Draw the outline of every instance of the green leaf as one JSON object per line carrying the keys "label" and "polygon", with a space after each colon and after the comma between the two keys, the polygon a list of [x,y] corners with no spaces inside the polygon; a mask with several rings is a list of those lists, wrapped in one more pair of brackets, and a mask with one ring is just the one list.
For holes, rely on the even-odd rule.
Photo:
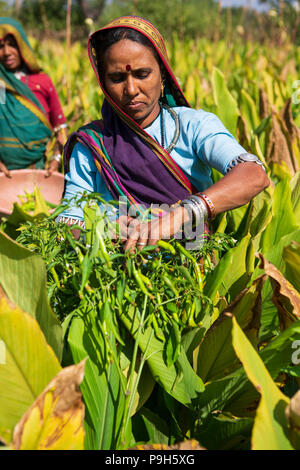
{"label": "green leaf", "polygon": [[[176,363],[168,367],[164,359],[164,350],[166,343],[159,340],[153,334],[153,330],[151,326],[140,331],[139,336],[139,347],[144,355],[146,351],[146,359],[150,370],[155,380],[163,387],[166,392],[171,394],[178,401],[186,405],[191,405],[192,401],[204,390],[203,382],[194,372],[182,347]],[[136,313],[135,308],[131,306],[119,317],[132,336],[136,338],[138,330],[141,328]],[[180,371],[184,371],[183,375]]]}
{"label": "green leaf", "polygon": [[241,91],[240,98],[241,100],[240,105],[240,109],[241,113],[247,124],[248,130],[250,134],[259,126],[260,120],[258,112],[254,101],[248,93],[243,89]]}
{"label": "green leaf", "polygon": [[105,301],[100,310],[100,316],[101,320],[104,324],[105,321],[105,327],[106,325],[108,331],[112,332],[114,337],[116,338],[118,342],[124,346],[124,342],[121,337],[120,334],[117,321],[116,322],[115,314],[114,310],[111,307],[111,305],[109,301]]}
{"label": "green leaf", "polygon": [[168,367],[175,363],[178,358],[179,352],[180,352],[181,342],[181,337],[180,333],[179,328],[176,322],[172,320],[172,321],[168,329],[169,333],[169,334],[166,345],[166,363]]}
{"label": "green leaf", "polygon": [[294,285],[294,286],[300,293],[300,243],[292,242],[291,244],[283,248],[283,259],[286,265],[285,274],[290,283]]}
{"label": "green leaf", "polygon": [[230,413],[215,412],[214,414],[210,414],[206,421],[200,426],[196,433],[197,440],[208,450],[244,450],[244,448],[249,449],[250,443],[251,433],[253,425],[253,418],[241,418],[234,416]]}
{"label": "green leaf", "polygon": [[204,294],[210,298],[215,303],[219,297],[224,296],[232,287],[232,298],[235,298],[237,293],[233,286],[238,281],[246,274],[246,265],[245,263],[247,251],[250,239],[250,235],[249,234],[241,240],[236,247],[232,248],[223,256],[215,269],[207,276],[204,290]]}
{"label": "green leaf", "polygon": [[86,407],[85,426],[86,434],[85,445],[85,449],[90,450],[106,450],[116,448],[120,434],[120,427],[123,415],[125,399],[120,382],[120,378],[114,362],[109,363],[103,368],[97,356],[96,346],[88,332],[82,319],[77,317],[72,320],[68,335],[68,342],[70,346],[75,363],[81,362],[84,358],[88,357],[85,366],[85,375],[81,387],[84,402]]}
{"label": "green leaf", "polygon": [[234,317],[232,335],[233,346],[237,355],[241,361],[250,380],[261,395],[261,399],[256,414],[252,435],[252,450],[292,450],[293,448],[287,436],[289,432],[287,420],[284,413],[289,400],[277,387],[261,359],[244,334]]}
{"label": "green leaf", "polygon": [[34,254],[11,239],[0,231],[0,284],[8,298],[21,309],[34,317],[38,322],[45,336],[47,341],[60,359],[62,354],[62,329],[60,324],[49,304],[47,295],[46,282],[46,271],[44,263],[40,255]]}
{"label": "green leaf", "polygon": [[249,226],[249,231],[252,237],[255,237],[255,242],[257,245],[257,250],[259,246],[256,241],[256,240],[260,238],[256,237],[263,232],[271,219],[272,216],[271,211],[272,199],[272,195],[268,189],[258,194],[252,201],[252,205],[251,218]]}
{"label": "green leaf", "polygon": [[276,186],[273,196],[272,213],[272,217],[271,221],[266,228],[261,238],[261,250],[263,254],[266,254],[273,249],[274,245],[278,244],[282,238],[288,234],[293,232],[298,228],[294,214],[291,201],[291,191],[287,178],[278,183]]}
{"label": "green leaf", "polygon": [[292,191],[291,196],[292,205],[295,217],[297,223],[300,224],[300,169],[294,176],[290,182],[291,190]]}
{"label": "green leaf", "polygon": [[[272,286],[269,280],[267,280],[263,288],[262,295],[262,323],[260,336],[262,341],[272,336],[274,331],[279,328],[278,321],[277,309],[272,302],[273,291]],[[285,263],[283,257],[283,249],[288,246],[293,242],[300,243],[300,230],[297,230],[282,237],[278,243],[270,248],[268,252],[264,256],[268,261],[276,266],[281,272],[285,272]],[[258,265],[254,271],[252,277],[253,280],[264,272]]]}
{"label": "green leaf", "polygon": [[[207,418],[208,414],[215,410],[228,411],[234,415],[239,417],[252,416],[256,408],[259,394],[248,378],[244,368],[241,367],[222,378],[206,384],[204,392],[200,395],[197,401],[197,405],[199,409],[199,414],[202,419]],[[300,330],[300,320],[289,327],[269,343],[263,350],[259,351],[259,355],[267,368],[273,380],[276,379],[281,370],[285,367],[289,366],[291,362],[292,346],[293,342],[299,338]]]}
{"label": "green leaf", "polygon": [[36,186],[35,185],[34,190],[35,206],[33,214],[35,216],[40,215],[44,215],[49,216],[50,214],[49,208],[47,204],[38,187]]}
{"label": "green leaf", "polygon": [[216,113],[219,117],[225,126],[234,137],[236,135],[237,119],[238,121],[239,111],[237,103],[228,89],[225,79],[224,75],[218,68],[214,67],[213,70],[212,78],[213,94],[215,103],[217,107]]}
{"label": "green leaf", "polygon": [[291,376],[291,377],[295,377],[300,379],[300,364],[299,364],[297,365],[296,365],[284,368],[281,371]]}
{"label": "green leaf", "polygon": [[151,444],[159,443],[160,444],[169,444],[169,431],[167,423],[158,415],[149,409],[143,407],[140,411],[139,415],[142,419],[146,428],[149,438],[148,443]]}
{"label": "green leaf", "polygon": [[231,315],[234,315],[236,320],[249,338],[252,343],[257,344],[257,339],[260,322],[260,315],[261,311],[260,304],[261,300],[260,296],[262,287],[264,281],[261,277],[247,289],[241,292],[237,297],[222,313],[207,332],[199,347],[194,350],[194,368],[199,376],[206,382],[208,382],[224,376],[237,367],[238,363],[236,356],[231,343],[231,336],[232,322]]}
{"label": "green leaf", "polygon": [[13,429],[29,407],[57,373],[62,369],[53,351],[47,343],[39,326],[35,319],[2,297],[0,301],[0,340],[4,347],[4,360],[0,365],[0,439],[7,443],[11,441]]}

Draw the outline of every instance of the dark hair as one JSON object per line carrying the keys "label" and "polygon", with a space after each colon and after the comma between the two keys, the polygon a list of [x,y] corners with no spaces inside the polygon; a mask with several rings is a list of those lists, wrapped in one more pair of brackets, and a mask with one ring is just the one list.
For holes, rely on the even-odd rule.
{"label": "dark hair", "polygon": [[[104,56],[108,49],[113,45],[123,39],[127,39],[131,40],[151,49],[159,65],[162,76],[165,74],[163,64],[160,58],[158,53],[153,45],[149,39],[141,33],[131,28],[120,27],[106,30],[100,31],[94,35],[93,40],[93,46],[96,52],[97,63],[102,65]],[[101,82],[103,78],[103,69],[98,66],[98,70]]]}

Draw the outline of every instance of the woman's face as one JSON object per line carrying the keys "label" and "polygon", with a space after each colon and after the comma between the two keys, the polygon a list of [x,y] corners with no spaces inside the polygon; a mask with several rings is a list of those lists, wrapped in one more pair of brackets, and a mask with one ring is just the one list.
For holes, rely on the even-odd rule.
{"label": "woman's face", "polygon": [[3,66],[8,70],[13,72],[18,69],[21,65],[22,61],[21,55],[20,55],[17,43],[15,39],[12,35],[7,35],[6,37],[0,40],[0,61]]}
{"label": "woman's face", "polygon": [[158,101],[161,93],[161,85],[162,81],[159,65],[151,49],[136,42],[126,39],[122,39],[107,50],[104,57],[104,85],[107,92],[115,103],[128,115],[138,123],[143,128],[147,126],[158,116],[160,109]]}

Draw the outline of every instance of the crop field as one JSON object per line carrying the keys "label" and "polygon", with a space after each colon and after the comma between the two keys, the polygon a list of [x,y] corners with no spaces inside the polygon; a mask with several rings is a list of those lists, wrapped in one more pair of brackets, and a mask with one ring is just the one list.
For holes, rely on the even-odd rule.
{"label": "crop field", "polygon": [[[300,48],[288,43],[278,47],[239,40],[211,42],[206,39],[180,41],[175,34],[168,46],[170,63],[190,105],[217,114],[229,130],[248,151],[260,156],[272,184],[247,205],[219,215],[213,221],[212,232],[197,249],[189,251],[176,239],[159,242],[159,252],[148,247],[138,253],[124,253],[120,240],[106,236],[111,227],[100,214],[97,203],[99,195],[86,196],[84,237],[76,242],[69,226],[54,221],[63,207],[50,208],[37,189],[33,195],[15,205],[12,215],[0,222],[0,341],[0,440],[7,449],[109,450],[183,448],[215,450],[300,450],[300,83],[299,78]],[[103,97],[89,62],[85,45],[75,41],[67,50],[65,43],[50,41],[37,42],[32,39],[34,49],[57,88],[68,123],[68,132],[100,116]],[[213,174],[215,182],[220,176],[215,170]]]}

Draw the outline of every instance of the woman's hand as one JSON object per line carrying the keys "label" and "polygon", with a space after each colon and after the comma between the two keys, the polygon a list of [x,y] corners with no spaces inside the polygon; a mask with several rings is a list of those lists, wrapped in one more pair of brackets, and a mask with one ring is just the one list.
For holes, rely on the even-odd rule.
{"label": "woman's hand", "polygon": [[[56,155],[62,155],[64,146],[66,142],[67,138],[67,133],[66,128],[62,128],[55,134],[56,140],[53,149],[53,154]],[[46,177],[50,177],[55,171],[59,171],[59,169],[60,163],[56,160],[54,159],[50,161],[48,169],[46,171]]]}
{"label": "woman's hand", "polygon": [[0,172],[2,172],[9,178],[11,178],[11,176],[10,172],[7,168],[4,163],[0,161]]}
{"label": "woman's hand", "polygon": [[127,218],[127,238],[124,246],[124,250],[134,251],[135,248],[142,249],[148,245],[156,245],[159,240],[164,239],[169,239],[182,228],[184,223],[189,221],[189,214],[185,208],[178,206],[171,210],[165,215],[161,217],[157,217],[146,223],[142,223],[137,219]]}
{"label": "woman's hand", "polygon": [[56,160],[51,160],[48,169],[46,171],[46,177],[50,177],[53,173],[53,172],[58,171],[59,167],[59,162]]}

